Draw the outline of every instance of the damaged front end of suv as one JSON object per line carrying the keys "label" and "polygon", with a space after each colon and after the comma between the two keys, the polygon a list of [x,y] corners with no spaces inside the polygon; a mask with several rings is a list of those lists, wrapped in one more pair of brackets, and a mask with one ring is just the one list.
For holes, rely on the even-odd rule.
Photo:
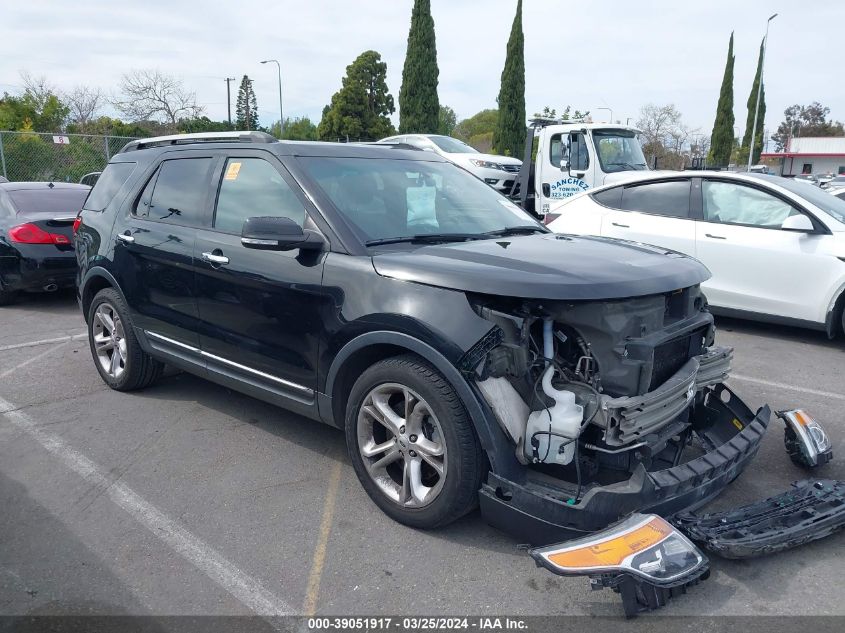
{"label": "damaged front end of suv", "polygon": [[472,380],[513,446],[513,456],[523,468],[493,469],[481,491],[482,513],[490,523],[534,544],[574,537],[601,529],[633,512],[651,512],[667,516],[680,510],[697,508],[715,496],[743,470],[756,453],[771,416],[767,406],[754,413],[723,384],[729,373],[733,349],[716,345],[713,320],[698,284],[659,293],[620,299],[584,300],[530,300],[478,294],[469,296],[475,312],[495,326],[464,358],[462,369]]}

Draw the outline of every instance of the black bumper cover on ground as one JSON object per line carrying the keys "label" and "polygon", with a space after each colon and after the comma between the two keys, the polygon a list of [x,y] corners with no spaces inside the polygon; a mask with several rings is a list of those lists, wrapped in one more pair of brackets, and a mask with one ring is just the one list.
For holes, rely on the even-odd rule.
{"label": "black bumper cover on ground", "polygon": [[[490,473],[480,492],[481,513],[488,523],[532,545],[541,545],[562,541],[600,530],[633,512],[653,513],[666,517],[701,506],[717,495],[740,474],[756,454],[771,417],[770,409],[766,406],[754,413],[724,385],[719,385],[707,404],[696,409],[698,432],[704,442],[712,444],[711,450],[701,456],[669,469],[649,472],[640,466],[626,482],[596,487],[587,492],[577,505],[567,503],[568,494],[559,488],[535,481],[516,483]],[[720,397],[726,393],[727,403]]]}

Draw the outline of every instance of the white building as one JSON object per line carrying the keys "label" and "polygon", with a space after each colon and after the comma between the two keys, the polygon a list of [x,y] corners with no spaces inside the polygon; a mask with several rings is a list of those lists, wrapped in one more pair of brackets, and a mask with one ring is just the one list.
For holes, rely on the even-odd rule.
{"label": "white building", "polygon": [[786,176],[792,176],[800,174],[823,174],[827,173],[840,174],[845,173],[845,137],[800,137],[791,139],[783,152],[777,153],[761,153],[761,159],[781,159],[780,174]]}

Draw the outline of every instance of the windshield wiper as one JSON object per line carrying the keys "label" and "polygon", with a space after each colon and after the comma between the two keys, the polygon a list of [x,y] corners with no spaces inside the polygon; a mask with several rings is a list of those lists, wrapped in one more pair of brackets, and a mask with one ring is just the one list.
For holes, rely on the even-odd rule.
{"label": "windshield wiper", "polygon": [[637,170],[637,167],[644,167],[648,166],[644,163],[638,163],[634,164],[629,162],[612,162],[607,165],[614,166],[622,166],[627,167],[633,170]]}
{"label": "windshield wiper", "polygon": [[505,236],[529,234],[537,232],[545,233],[550,232],[538,226],[525,225],[523,226],[517,226],[488,232],[484,235],[491,236]]}
{"label": "windshield wiper", "polygon": [[432,234],[420,234],[408,236],[391,237],[369,240],[365,242],[365,246],[373,246],[400,243],[431,243],[454,242],[483,239],[488,235],[473,233],[434,233]]}

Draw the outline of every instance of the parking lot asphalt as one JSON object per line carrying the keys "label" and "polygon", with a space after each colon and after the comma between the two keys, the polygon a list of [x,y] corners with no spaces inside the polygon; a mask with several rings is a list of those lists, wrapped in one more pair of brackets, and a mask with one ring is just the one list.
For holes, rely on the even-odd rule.
{"label": "parking lot asphalt", "polygon": [[[420,532],[392,522],[375,507],[358,483],[347,457],[342,433],[184,373],[169,373],[150,389],[129,394],[110,391],[96,374],[84,334],[84,324],[72,293],[25,297],[20,303],[0,309],[0,614],[233,615],[253,613],[519,615],[562,614],[619,615],[622,607],[615,593],[590,591],[586,578],[561,579],[537,568],[512,538],[487,526],[477,512],[438,532]],[[720,318],[717,341],[737,348],[731,386],[753,409],[767,402],[774,409],[803,406],[824,423],[834,443],[834,460],[812,476],[845,479],[844,375],[845,343],[815,332]],[[788,552],[752,561],[712,560],[712,577],[660,612],[674,615],[845,614],[845,533]],[[764,498],[809,475],[791,463],[784,450],[782,424],[775,420],[754,463],[710,507],[722,508]]]}

